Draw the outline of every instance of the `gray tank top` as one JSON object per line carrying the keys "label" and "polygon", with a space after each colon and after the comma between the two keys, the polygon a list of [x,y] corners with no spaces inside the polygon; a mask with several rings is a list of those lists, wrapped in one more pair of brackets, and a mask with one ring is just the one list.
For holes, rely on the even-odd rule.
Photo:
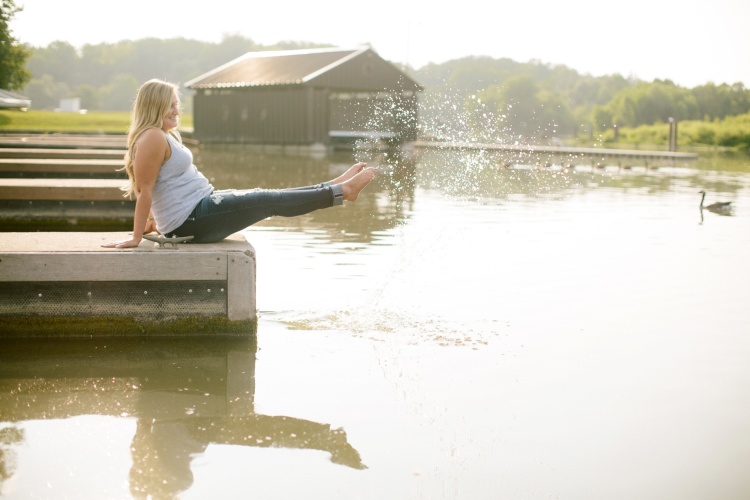
{"label": "gray tank top", "polygon": [[160,233],[165,234],[177,229],[187,218],[198,203],[213,191],[213,187],[205,176],[201,174],[193,163],[193,156],[191,151],[170,134],[165,134],[171,150],[171,157],[161,167],[153,191],[151,210]]}

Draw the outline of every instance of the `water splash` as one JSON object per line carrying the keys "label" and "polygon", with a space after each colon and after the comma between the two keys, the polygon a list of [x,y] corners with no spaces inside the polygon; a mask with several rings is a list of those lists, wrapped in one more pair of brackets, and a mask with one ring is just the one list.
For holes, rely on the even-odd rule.
{"label": "water splash", "polygon": [[[399,126],[417,121],[417,116],[409,115],[409,110],[399,106],[399,98],[389,94],[379,95],[358,118],[365,130],[371,131],[371,136],[358,141],[355,154],[362,160],[368,158],[381,166],[381,175],[395,193],[420,187],[441,190],[451,196],[481,198],[502,198],[510,194],[546,195],[586,184],[599,175],[590,160],[563,150],[553,153],[543,147],[553,142],[559,146],[560,141],[554,137],[559,127],[553,122],[544,123],[542,113],[529,124],[519,127],[518,115],[523,107],[509,104],[500,109],[497,102],[484,98],[478,93],[463,97],[462,93],[448,90],[439,94],[429,94],[421,98],[418,110],[419,144],[430,143],[430,147],[415,147],[413,142],[387,138],[388,131],[398,130]],[[536,110],[522,112],[535,116]]]}
{"label": "water splash", "polygon": [[445,346],[479,348],[505,335],[505,329],[494,320],[488,321],[464,319],[459,323],[444,318],[434,317],[420,317],[407,312],[395,311],[391,309],[368,308],[354,311],[339,311],[317,314],[310,311],[301,311],[292,316],[287,316],[281,321],[292,330],[311,331],[341,331],[372,340],[393,342],[397,338],[399,342],[411,345],[430,343]]}

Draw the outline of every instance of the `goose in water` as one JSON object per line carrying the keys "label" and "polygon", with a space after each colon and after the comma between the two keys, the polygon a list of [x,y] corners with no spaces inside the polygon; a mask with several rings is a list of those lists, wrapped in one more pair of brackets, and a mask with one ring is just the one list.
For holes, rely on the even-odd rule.
{"label": "goose in water", "polygon": [[732,202],[716,202],[706,206],[704,204],[706,193],[704,190],[700,191],[702,195],[700,206],[701,210],[705,209],[710,211],[722,215],[729,215],[733,210]]}

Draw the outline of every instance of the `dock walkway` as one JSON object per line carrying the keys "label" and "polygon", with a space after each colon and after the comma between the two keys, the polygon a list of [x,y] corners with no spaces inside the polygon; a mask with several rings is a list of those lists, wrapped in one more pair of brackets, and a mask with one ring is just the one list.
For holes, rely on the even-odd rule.
{"label": "dock walkway", "polygon": [[100,134],[46,133],[22,133],[0,133],[0,148],[44,148],[48,147],[57,148],[88,148],[121,149],[124,151],[127,139],[125,134]]}
{"label": "dock walkway", "polygon": [[0,177],[63,178],[85,178],[89,177],[106,178],[128,178],[123,169],[123,159],[116,160],[112,159],[80,159],[62,158],[58,159],[40,158],[2,158],[2,152],[0,149]]}
{"label": "dock walkway", "polygon": [[495,152],[502,155],[504,165],[523,164],[539,164],[545,166],[555,164],[567,167],[574,166],[578,164],[590,164],[594,166],[604,166],[605,162],[612,162],[618,166],[624,167],[639,164],[647,167],[651,167],[662,164],[673,164],[678,161],[691,161],[699,159],[697,154],[680,152],[576,147],[493,144],[481,143],[459,142],[418,141],[411,144],[414,148],[454,150],[482,150]]}
{"label": "dock walkway", "polygon": [[96,159],[107,160],[118,160],[122,163],[124,158],[125,150],[115,149],[75,148],[30,148],[0,147],[0,158],[15,159],[23,158],[26,159],[85,159],[92,160]]}
{"label": "dock walkway", "polygon": [[146,239],[134,249],[114,249],[100,247],[103,243],[128,239],[128,233],[112,232],[30,232],[26,233],[0,233],[0,337],[56,336],[157,336],[234,335],[253,335],[257,327],[255,288],[255,251],[243,235],[237,234],[215,244],[183,244],[162,248]]}
{"label": "dock walkway", "polygon": [[131,229],[134,201],[124,198],[120,188],[126,184],[127,177],[122,169],[125,150],[123,136],[80,136],[49,134],[1,134],[0,139],[0,232],[37,231],[118,231]]}
{"label": "dock walkway", "polygon": [[0,338],[50,337],[233,336],[252,336],[257,328],[255,288],[256,270],[255,251],[243,235],[237,234],[215,244],[179,244],[163,247],[146,239],[134,249],[102,248],[102,243],[126,240],[132,226],[134,202],[123,197],[124,178],[113,178],[112,173],[123,165],[124,148],[116,147],[121,138],[88,138],[12,137],[0,136]]}
{"label": "dock walkway", "polygon": [[127,182],[120,179],[108,179],[88,178],[82,179],[60,178],[0,178],[0,232],[39,231],[124,231],[132,228],[134,201],[123,197],[124,192],[120,189]]}
{"label": "dock walkway", "polygon": [[44,200],[57,201],[67,200],[100,201],[122,201],[124,192],[120,188],[126,185],[126,181],[118,179],[56,179],[34,178],[8,178],[0,180],[0,200],[23,200],[40,201]]}

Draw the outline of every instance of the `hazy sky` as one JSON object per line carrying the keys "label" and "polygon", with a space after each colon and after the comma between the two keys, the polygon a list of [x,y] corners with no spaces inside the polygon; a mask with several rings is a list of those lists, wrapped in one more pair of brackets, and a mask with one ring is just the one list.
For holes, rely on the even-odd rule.
{"label": "hazy sky", "polygon": [[418,68],[430,62],[440,62],[472,55],[486,55],[497,58],[506,57],[522,63],[534,59],[553,64],[561,64],[596,76],[615,73],[647,80],[670,79],[688,88],[711,81],[718,84],[740,82],[750,88],[750,0],[625,0],[610,2],[602,0],[519,0],[453,0],[441,7],[438,0],[380,0],[376,1],[300,0],[127,0],[15,0],[23,8],[10,25],[15,37],[24,43],[41,47],[59,39],[75,46],[149,37],[165,38],[182,37],[219,43],[225,34],[239,34],[265,46],[282,40],[305,41],[348,47],[369,43],[384,59]]}

